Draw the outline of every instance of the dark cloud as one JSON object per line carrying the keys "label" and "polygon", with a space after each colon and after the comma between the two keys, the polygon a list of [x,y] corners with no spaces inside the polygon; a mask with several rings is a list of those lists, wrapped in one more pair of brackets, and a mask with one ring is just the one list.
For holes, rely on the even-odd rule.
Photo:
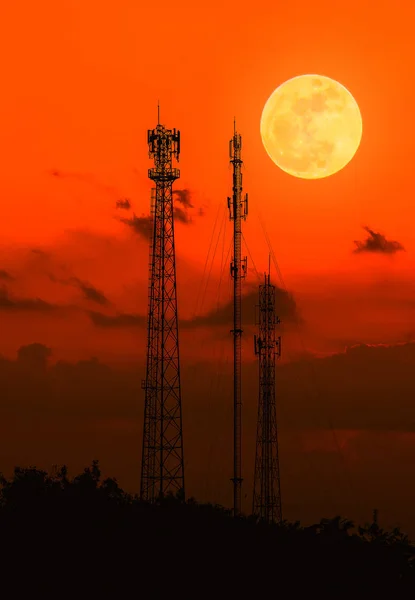
{"label": "dark cloud", "polygon": [[6,288],[0,288],[0,310],[23,311],[44,312],[54,311],[57,307],[39,298],[11,298]]}
{"label": "dark cloud", "polygon": [[8,272],[4,270],[0,270],[0,279],[8,281],[10,281],[14,280],[14,277]]}
{"label": "dark cloud", "polygon": [[389,241],[382,233],[375,232],[368,227],[363,228],[368,232],[369,236],[363,241],[353,241],[356,246],[353,252],[356,253],[377,253],[392,254],[406,249],[397,241]]}
{"label": "dark cloud", "polygon": [[[181,325],[185,327],[211,327],[232,325],[233,319],[233,300],[229,300],[228,302],[217,309],[213,309],[206,314],[189,320],[181,321]],[[276,287],[275,293],[276,305],[276,313],[282,322],[298,322],[300,321],[295,300],[292,294],[280,288]],[[255,325],[256,321],[256,306],[259,302],[259,295],[258,288],[252,287],[246,294],[242,296],[242,311],[244,323],[248,325]]]}
{"label": "dark cloud", "polygon": [[[173,210],[175,220],[183,224],[190,224],[192,221],[187,209],[194,207],[191,201],[190,191],[187,189],[180,189],[178,190],[173,190],[172,193],[182,205],[182,207],[174,205]],[[134,214],[129,218],[120,218],[120,221],[132,228],[136,233],[145,239],[150,239],[154,220],[152,216],[148,215],[143,215],[140,217]],[[129,199],[116,201],[117,208],[130,209],[131,205]]]}
{"label": "dark cloud", "polygon": [[129,328],[147,325],[147,318],[142,315],[129,314],[123,313],[116,315],[106,315],[102,313],[91,311],[89,311],[89,317],[95,326],[103,328]]}
{"label": "dark cloud", "polygon": [[[21,415],[21,422],[28,420],[31,429],[33,419],[41,423],[44,419],[54,417],[58,426],[62,419],[73,419],[77,417],[88,416],[99,419],[111,414],[117,418],[125,414],[125,402],[129,405],[128,416],[132,417],[136,411],[131,400],[136,397],[139,391],[130,396],[130,384],[137,385],[131,373],[117,373],[105,364],[100,363],[97,359],[83,360],[73,364],[61,361],[53,364],[53,353],[51,348],[41,343],[34,343],[19,347],[16,360],[0,359],[0,386],[3,391],[1,408]],[[117,398],[115,414],[111,406],[111,397]],[[102,402],[102,409],[99,416],[96,410]],[[33,379],[28,371],[39,376]]]}
{"label": "dark cloud", "polygon": [[193,208],[194,206],[191,201],[191,197],[190,190],[188,189],[174,189],[173,192],[173,196],[176,196],[176,199],[186,208]]}
{"label": "dark cloud", "polygon": [[[217,309],[210,310],[207,314],[190,319],[180,319],[180,327],[187,328],[210,327],[232,327],[233,317],[233,301],[231,300]],[[97,312],[89,312],[89,316],[94,324],[100,327],[123,328],[127,328],[147,325],[147,316],[128,314],[121,314],[114,316],[110,316]],[[276,287],[276,309],[277,315],[283,323],[301,322],[297,309],[296,303],[292,294]],[[256,305],[259,303],[258,292],[257,288],[252,287],[242,298],[242,310],[244,322],[248,327],[256,324]]]}
{"label": "dark cloud", "polygon": [[[134,214],[131,218],[121,218],[120,221],[132,228],[138,235],[145,239],[150,239],[153,230],[153,226],[154,220],[152,216],[148,215],[143,215],[140,217]],[[173,210],[174,210],[174,218],[178,221],[184,224],[188,224],[192,221],[189,216],[185,210],[180,207],[175,206]]]}
{"label": "dark cloud", "polygon": [[411,381],[411,373],[415,367],[415,343],[391,344],[360,344],[346,348],[344,352],[325,357],[290,363],[280,368],[280,385],[284,390],[284,403],[290,403],[294,412],[303,410],[301,407],[307,395],[318,410],[312,417],[310,410],[303,411],[302,417],[298,413],[297,422],[298,427],[324,427],[324,419],[331,415],[336,428],[358,430],[415,432],[415,407],[412,399],[415,392],[415,382]]}
{"label": "dark cloud", "polygon": [[[398,520],[403,527],[415,529],[411,472],[415,459],[415,381],[415,344],[397,346],[359,346],[327,358],[317,359],[312,357],[285,365],[278,362],[276,374],[280,464],[286,518],[305,520],[338,513],[361,522],[370,517],[373,506],[380,506],[382,519]],[[140,387],[145,375],[144,356],[133,365],[117,369],[94,359],[71,363],[60,361],[54,364],[49,349],[41,344],[32,344],[19,350],[17,360],[0,359],[0,372],[2,440],[0,451],[2,470],[6,476],[16,464],[34,464],[40,468],[50,468],[51,464],[67,464],[70,470],[81,468],[93,455],[99,458],[103,468],[118,478],[121,486],[134,493],[139,487],[140,454],[139,445],[143,430],[144,392]],[[232,360],[219,363],[212,356],[212,360],[198,363],[182,360],[181,371],[187,487],[187,495],[231,506],[232,490],[229,480],[232,472],[232,382]],[[258,363],[243,363],[243,428],[244,510],[249,511],[254,467],[258,393]]]}
{"label": "dark cloud", "polygon": [[[404,528],[415,527],[411,472],[415,459],[415,378],[415,343],[395,346],[356,346],[343,353],[320,359],[312,357],[288,364],[276,363],[277,407],[281,477],[286,518],[305,520],[313,509],[317,514],[344,514],[355,520],[358,511],[370,517],[373,506],[380,506],[382,519],[399,520]],[[139,487],[140,451],[144,410],[144,393],[140,386],[145,374],[144,356],[131,366],[111,367],[93,359],[71,363],[60,361],[54,364],[49,349],[41,344],[31,344],[19,350],[17,360],[0,359],[0,372],[2,440],[0,451],[2,470],[6,475],[17,464],[34,464],[41,468],[49,468],[51,464],[67,464],[70,470],[86,465],[92,454],[99,458],[103,468],[118,478],[121,486],[134,493]],[[232,360],[218,362],[212,355],[212,360],[198,363],[182,360],[181,371],[186,457],[187,495],[231,506],[232,492],[229,481],[232,471]],[[258,363],[254,361],[243,363],[243,454],[245,510],[250,510],[250,493],[254,468],[258,389]]]}
{"label": "dark cloud", "polygon": [[127,198],[123,199],[121,199],[116,201],[116,208],[122,209],[125,210],[130,210],[131,208],[131,203],[129,199]]}
{"label": "dark cloud", "polygon": [[151,216],[147,216],[143,215],[141,217],[137,217],[135,214],[130,218],[121,218],[120,221],[132,228],[136,233],[145,239],[150,239],[152,233],[153,219]]}
{"label": "dark cloud", "polygon": [[54,283],[59,283],[63,285],[70,285],[75,287],[81,290],[87,300],[94,302],[101,305],[108,305],[109,301],[103,292],[94,287],[93,285],[88,282],[83,281],[76,277],[71,277],[67,279],[58,278],[52,273],[48,273],[49,279]]}
{"label": "dark cloud", "polygon": [[20,347],[17,354],[18,363],[23,366],[39,371],[43,371],[46,369],[48,361],[52,354],[52,350],[44,345],[39,343],[33,343],[28,345]]}
{"label": "dark cloud", "polygon": [[[174,218],[184,224],[191,224],[192,220],[187,210],[195,207],[194,206],[191,200],[191,195],[189,189],[177,189],[173,191],[173,196],[176,197],[177,201],[181,203],[183,208],[182,208],[174,204]],[[200,217],[200,211],[199,214]]]}
{"label": "dark cloud", "polygon": [[[285,364],[277,363],[278,396],[283,429],[330,429],[331,425],[327,417],[331,417],[336,429],[415,432],[415,380],[413,376],[415,365],[415,342],[392,345],[360,345],[348,348],[345,352],[322,358],[305,355],[303,359]],[[219,365],[217,361],[183,362],[183,383],[188,396],[197,399],[192,408],[197,412],[200,407],[224,409],[223,399],[231,396],[233,378],[232,361],[224,361]],[[83,410],[89,410],[95,401],[99,404],[99,397],[108,382],[100,382],[94,379],[96,371],[94,366],[101,365],[109,374],[112,369],[95,360],[82,362],[64,367],[58,363],[50,368],[50,373],[55,375],[57,370],[73,371],[72,388],[75,384],[81,370],[90,375],[90,383],[78,389],[83,398],[73,397],[68,392],[68,408],[76,404]],[[256,361],[244,363],[244,386],[246,402],[246,413],[254,418],[257,406],[258,365]],[[18,352],[18,363],[44,364],[51,356],[51,349],[38,342],[21,347]],[[4,365],[14,362],[0,359],[0,388],[7,391],[9,397],[2,396],[2,403],[7,404],[10,395],[20,392],[13,385],[5,385]],[[109,408],[113,417],[117,417],[118,399],[127,401],[133,408],[136,404],[136,397],[123,398],[121,390],[110,398]],[[106,317],[107,327],[117,320],[128,320],[143,324],[147,320],[141,315],[122,314],[115,317]],[[58,411],[61,407],[45,399],[51,410]],[[97,396],[89,395],[89,386],[96,386]],[[30,404],[30,397],[21,396],[20,403]],[[50,387],[47,394],[58,392],[62,389]],[[101,313],[90,313],[91,317],[98,315],[98,320],[103,322]],[[131,372],[132,379],[136,381],[136,365]],[[145,368],[144,356],[139,363],[140,370]],[[124,369],[124,375],[127,380],[131,376]]]}
{"label": "dark cloud", "polygon": [[177,206],[174,206],[174,216],[175,220],[179,221],[184,224],[188,224],[191,223],[191,219],[187,212],[183,209]]}
{"label": "dark cloud", "polygon": [[41,257],[48,257],[48,253],[42,249],[38,248],[32,248],[30,252]]}
{"label": "dark cloud", "polygon": [[101,305],[105,305],[110,304],[105,294],[87,282],[82,281],[79,279],[74,277],[69,280],[69,282],[80,289],[83,293],[86,299]]}

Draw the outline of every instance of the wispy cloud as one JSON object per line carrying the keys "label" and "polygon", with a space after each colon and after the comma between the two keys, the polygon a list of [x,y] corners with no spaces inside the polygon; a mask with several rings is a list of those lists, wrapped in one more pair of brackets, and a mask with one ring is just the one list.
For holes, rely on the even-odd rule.
{"label": "wispy cloud", "polygon": [[70,279],[70,281],[73,285],[78,287],[83,293],[86,299],[101,305],[107,305],[109,302],[107,298],[104,293],[99,290],[89,283],[82,281],[75,277]]}
{"label": "wispy cloud", "polygon": [[94,187],[100,191],[107,194],[111,196],[118,196],[120,195],[114,186],[109,185],[98,181],[94,175],[90,173],[85,173],[73,171],[64,171],[60,169],[51,169],[49,172],[50,175],[55,178],[60,180],[71,179]]}
{"label": "wispy cloud", "polygon": [[121,199],[116,201],[116,208],[126,210],[130,210],[131,208],[131,203],[129,199],[127,198],[123,199]]}
{"label": "wispy cloud", "polygon": [[0,270],[0,279],[7,281],[12,281],[15,279],[9,272],[4,270]]}
{"label": "wispy cloud", "polygon": [[191,223],[191,219],[187,212],[188,211],[186,211],[180,207],[176,206],[174,206],[174,218],[184,224],[187,224]]}
{"label": "wispy cloud", "polygon": [[149,214],[148,216],[142,215],[141,217],[137,217],[135,214],[130,218],[121,218],[120,221],[129,226],[134,231],[139,235],[145,239],[150,239],[152,230],[153,219]]}
{"label": "wispy cloud", "polygon": [[0,289],[0,310],[22,311],[45,312],[56,310],[57,306],[51,304],[39,298],[14,298],[9,295],[8,289],[4,287]]}
{"label": "wispy cloud", "polygon": [[123,313],[116,315],[105,315],[105,314],[93,311],[89,311],[88,313],[91,320],[95,326],[103,328],[127,328],[147,325],[147,321],[146,317],[142,315]]}
{"label": "wispy cloud", "polygon": [[[192,319],[181,321],[181,326],[189,328],[198,327],[213,327],[231,325],[233,318],[233,300],[230,300],[218,308],[210,311],[204,315],[198,316]],[[276,287],[275,292],[276,312],[282,321],[297,322],[300,320],[295,299],[290,293],[280,288]],[[252,287],[247,294],[242,296],[242,311],[244,315],[244,320],[246,324],[254,325],[256,320],[256,307],[259,302],[258,289]]]}
{"label": "wispy cloud", "polygon": [[403,251],[405,250],[401,243],[397,241],[387,240],[383,234],[374,231],[367,227],[363,227],[369,234],[367,238],[363,241],[354,241],[356,248],[352,251],[355,253],[374,253],[393,254],[399,251]]}
{"label": "wispy cloud", "polygon": [[173,192],[173,196],[176,196],[176,199],[186,208],[193,208],[194,206],[191,200],[191,196],[190,191],[189,189],[174,189]]}
{"label": "wispy cloud", "polygon": [[109,304],[109,300],[104,293],[88,282],[83,281],[76,277],[72,277],[65,279],[55,277],[52,273],[49,273],[49,279],[55,283],[59,283],[63,285],[70,285],[76,287],[81,290],[87,300],[94,302],[101,305],[105,305]]}

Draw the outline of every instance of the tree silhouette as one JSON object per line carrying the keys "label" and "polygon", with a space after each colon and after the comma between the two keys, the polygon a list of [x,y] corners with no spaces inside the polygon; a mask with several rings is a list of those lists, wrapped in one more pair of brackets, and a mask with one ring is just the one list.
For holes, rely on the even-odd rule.
{"label": "tree silhouette", "polygon": [[350,530],[354,529],[354,523],[347,519],[345,519],[340,516],[336,516],[331,519],[322,518],[318,526],[321,535],[328,535],[333,538],[341,539],[349,535]]}
{"label": "tree silhouette", "polygon": [[[50,474],[33,466],[26,468],[16,467],[10,480],[0,475],[0,546],[7,551],[2,567],[12,585],[10,597],[39,593],[44,597],[61,597],[67,592],[79,598],[111,598],[122,595],[174,596],[179,586],[181,597],[221,597],[228,586],[231,595],[264,594],[278,584],[284,595],[293,598],[316,594],[334,598],[356,598],[360,592],[366,597],[412,597],[415,591],[414,548],[406,535],[396,528],[389,532],[379,527],[377,520],[355,530],[351,521],[338,515],[307,527],[285,521],[277,525],[259,522],[252,515],[234,519],[230,510],[214,504],[200,504],[192,497],[185,503],[181,497],[168,495],[155,504],[146,504],[122,490],[115,478],[102,479],[99,462],[95,460],[71,480],[66,466],[56,466]],[[14,578],[9,575],[14,568],[17,574]],[[46,564],[49,576],[44,576]]]}

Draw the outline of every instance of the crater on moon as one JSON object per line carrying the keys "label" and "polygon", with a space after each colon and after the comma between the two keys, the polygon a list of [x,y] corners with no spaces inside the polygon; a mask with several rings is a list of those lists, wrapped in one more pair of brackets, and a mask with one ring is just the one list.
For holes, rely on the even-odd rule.
{"label": "crater on moon", "polygon": [[338,82],[325,76],[313,75],[303,75],[288,80],[276,89],[266,103],[262,114],[260,129],[264,146],[271,159],[284,171],[297,177],[308,179],[315,179],[329,176],[344,168],[354,156],[360,143],[362,134],[362,121],[359,107],[350,92]]}

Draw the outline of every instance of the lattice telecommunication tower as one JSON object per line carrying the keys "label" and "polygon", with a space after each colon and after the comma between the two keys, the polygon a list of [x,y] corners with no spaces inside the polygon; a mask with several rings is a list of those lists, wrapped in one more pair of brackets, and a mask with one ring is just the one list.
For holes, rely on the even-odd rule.
{"label": "lattice telecommunication tower", "polygon": [[172,183],[180,177],[180,171],[172,166],[173,158],[179,161],[180,147],[180,131],[166,129],[160,122],[155,129],[148,131],[149,156],[154,159],[154,168],[149,169],[148,176],[156,185],[152,198],[153,227],[150,245],[150,262],[147,359],[146,379],[141,383],[145,393],[145,404],[140,495],[143,501],[153,502],[170,493],[185,498],[181,393],[178,328],[174,231],[174,214],[172,192]]}
{"label": "lattice telecommunication tower", "polygon": [[254,483],[253,506],[253,513],[261,519],[269,522],[278,523],[282,521],[282,514],[277,427],[275,387],[276,357],[281,357],[281,337],[276,338],[276,325],[281,322],[275,314],[275,288],[270,281],[270,274],[265,274],[264,284],[259,286],[259,305],[257,305],[257,323],[259,327],[259,335],[254,337],[254,348],[259,360],[259,396]]}

